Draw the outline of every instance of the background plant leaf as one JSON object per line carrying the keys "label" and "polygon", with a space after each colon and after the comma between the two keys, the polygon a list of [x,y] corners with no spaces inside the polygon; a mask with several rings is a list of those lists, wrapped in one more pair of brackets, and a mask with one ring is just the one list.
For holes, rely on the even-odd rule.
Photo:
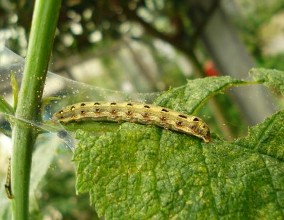
{"label": "background plant leaf", "polygon": [[249,72],[250,76],[251,75],[255,81],[263,83],[266,86],[272,89],[275,93],[280,93],[283,97],[284,93],[284,72],[278,70],[272,69],[256,68],[252,68]]}

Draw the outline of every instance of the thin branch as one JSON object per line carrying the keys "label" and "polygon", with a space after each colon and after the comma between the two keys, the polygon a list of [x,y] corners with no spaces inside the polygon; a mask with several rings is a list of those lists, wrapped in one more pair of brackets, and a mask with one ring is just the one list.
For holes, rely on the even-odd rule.
{"label": "thin branch", "polygon": [[[192,41],[195,42],[196,42],[198,38],[199,38],[203,31],[210,19],[213,15],[215,11],[219,8],[220,4],[220,0],[216,0],[214,1],[213,1],[209,9],[206,13],[202,13],[202,16],[206,15],[205,16],[196,26],[195,24],[196,28],[195,31],[192,36]],[[194,7],[193,10],[196,10]],[[191,14],[190,12],[189,14]]]}

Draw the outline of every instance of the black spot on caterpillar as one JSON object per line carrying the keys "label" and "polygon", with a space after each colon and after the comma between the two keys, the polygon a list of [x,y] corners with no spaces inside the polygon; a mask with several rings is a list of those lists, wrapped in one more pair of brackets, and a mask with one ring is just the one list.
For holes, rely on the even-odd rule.
{"label": "black spot on caterpillar", "polygon": [[57,112],[53,116],[52,120],[55,120],[61,123],[67,123],[73,121],[79,121],[88,119],[96,121],[116,121],[118,122],[125,121],[144,124],[153,124],[168,129],[195,136],[202,139],[206,142],[210,142],[210,130],[206,123],[196,116],[186,115],[163,107],[140,103],[130,102],[118,102],[120,103],[112,102],[85,102],[83,103],[79,103],[68,106]]}
{"label": "black spot on caterpillar", "polygon": [[188,117],[184,115],[178,115],[179,117],[187,119],[186,118]]}

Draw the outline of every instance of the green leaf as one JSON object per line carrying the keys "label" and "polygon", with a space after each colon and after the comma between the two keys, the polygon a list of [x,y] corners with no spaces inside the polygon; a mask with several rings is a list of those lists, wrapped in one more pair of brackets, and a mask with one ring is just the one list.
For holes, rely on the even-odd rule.
{"label": "green leaf", "polygon": [[5,99],[1,96],[0,97],[0,112],[6,113],[7,114],[14,115],[14,111],[13,109]]}
{"label": "green leaf", "polygon": [[[10,117],[8,116],[12,115],[10,116],[14,115],[14,110],[6,100],[1,96],[0,97],[0,112],[4,113],[4,117],[10,123]],[[9,137],[11,137],[11,130],[8,128],[4,127],[0,127],[0,133],[2,133]]]}
{"label": "green leaf", "polygon": [[182,86],[168,91],[163,94],[155,100],[155,104],[173,109],[177,111],[184,112],[188,114],[195,114],[204,104],[209,98],[217,94],[222,92],[229,87],[246,84],[247,82],[235,79],[229,76],[225,76],[221,77],[210,77],[197,79],[188,81],[187,85]]}
{"label": "green leaf", "polygon": [[67,124],[63,125],[66,130],[74,132],[75,131],[79,129],[83,129],[85,131],[92,131],[92,133],[100,134],[105,132],[116,131],[118,128],[120,124],[119,123],[107,122],[95,122],[94,124],[94,121],[83,121],[79,122],[71,122]]}
{"label": "green leaf", "polygon": [[265,120],[265,122],[258,125],[249,129],[249,135],[246,137],[235,141],[236,144],[243,147],[258,153],[266,155],[283,161],[284,157],[284,125],[283,127],[284,119],[284,111],[282,110],[269,118]]}
{"label": "green leaf", "polygon": [[[77,183],[76,188],[78,193],[86,192],[90,194],[91,203],[95,206],[99,215],[114,219],[217,219],[222,218],[233,219],[272,219],[283,218],[284,198],[284,145],[283,141],[284,133],[283,123],[284,119],[284,112],[280,111],[264,122],[250,129],[248,136],[231,143],[226,141],[214,139],[207,144],[195,137],[164,129],[151,125],[143,125],[127,123],[122,124],[117,131],[107,132],[100,136],[92,131],[78,130],[76,134],[79,144],[73,157],[77,168]],[[231,86],[244,84],[245,82],[226,77],[216,77],[189,81],[187,85],[179,88],[173,89],[158,97],[156,104],[187,113],[195,113],[204,103],[207,99]]]}
{"label": "green leaf", "polygon": [[250,70],[249,73],[257,82],[261,82],[262,83],[266,86],[272,89],[276,93],[280,93],[283,97],[284,93],[284,72],[272,69],[256,68],[254,68]]}
{"label": "green leaf", "polygon": [[[284,118],[284,111],[276,114],[261,124],[252,128],[248,137],[238,140],[234,143],[216,140],[210,143],[206,144],[195,138],[153,126],[148,126],[126,123],[122,125],[118,132],[108,133],[100,137],[94,136],[87,132],[77,131],[77,137],[80,141],[79,145],[75,152],[74,159],[77,165],[77,192],[89,192],[92,204],[96,207],[98,214],[107,218],[122,219],[147,219],[151,218],[166,219],[172,218],[185,219],[216,219],[220,218],[253,219],[280,219],[284,217],[283,211],[284,205],[284,146],[283,141],[284,131],[283,126],[278,126]],[[259,137],[267,136],[274,134],[274,141],[265,142],[265,138],[259,142]]]}

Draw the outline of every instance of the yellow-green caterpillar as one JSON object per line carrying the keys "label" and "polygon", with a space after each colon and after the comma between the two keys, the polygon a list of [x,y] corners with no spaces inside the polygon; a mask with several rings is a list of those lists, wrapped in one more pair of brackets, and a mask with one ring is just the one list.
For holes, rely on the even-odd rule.
{"label": "yellow-green caterpillar", "polygon": [[199,118],[195,116],[188,115],[171,110],[163,107],[140,103],[132,102],[83,102],[70,105],[55,113],[52,119],[60,122],[61,123],[66,123],[74,121],[79,121],[89,119],[97,121],[114,121],[118,122],[125,121],[134,123],[149,124],[153,124],[168,129],[192,135],[202,139],[206,142],[210,142],[210,130],[206,123]]}

